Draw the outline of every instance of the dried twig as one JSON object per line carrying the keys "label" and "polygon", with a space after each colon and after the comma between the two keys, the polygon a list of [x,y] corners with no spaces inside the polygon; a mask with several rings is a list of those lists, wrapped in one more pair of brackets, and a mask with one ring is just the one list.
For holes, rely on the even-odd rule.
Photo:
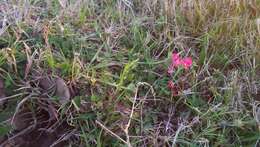
{"label": "dried twig", "polygon": [[121,141],[125,143],[126,144],[128,144],[127,141],[126,141],[116,134],[110,130],[97,120],[95,122],[102,128],[108,132],[112,135],[119,139]]}
{"label": "dried twig", "polygon": [[150,88],[155,99],[155,96],[154,91],[151,85],[145,82],[139,82],[137,85],[137,87],[135,93],[134,100],[132,104],[132,107],[129,119],[127,124],[124,130],[124,131],[126,135],[127,141],[127,145],[128,147],[132,147],[130,140],[129,133],[129,128],[131,124],[131,121],[133,117],[134,110],[136,105],[136,101],[138,96],[139,87],[143,85],[148,85]]}

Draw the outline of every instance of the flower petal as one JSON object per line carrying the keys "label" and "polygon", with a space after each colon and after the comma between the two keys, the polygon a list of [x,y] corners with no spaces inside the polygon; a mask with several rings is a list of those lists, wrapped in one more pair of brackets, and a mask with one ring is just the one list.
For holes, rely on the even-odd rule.
{"label": "flower petal", "polygon": [[170,90],[174,89],[175,85],[173,81],[168,81],[168,87]]}
{"label": "flower petal", "polygon": [[187,69],[191,67],[192,65],[192,58],[191,57],[187,57],[183,59],[182,59],[181,63],[184,68]]}
{"label": "flower petal", "polygon": [[178,53],[172,53],[172,65],[175,67],[179,67],[177,66],[181,65],[181,59]]}
{"label": "flower petal", "polygon": [[168,68],[168,73],[171,74],[172,74],[174,70],[174,66],[173,68],[172,63]]}

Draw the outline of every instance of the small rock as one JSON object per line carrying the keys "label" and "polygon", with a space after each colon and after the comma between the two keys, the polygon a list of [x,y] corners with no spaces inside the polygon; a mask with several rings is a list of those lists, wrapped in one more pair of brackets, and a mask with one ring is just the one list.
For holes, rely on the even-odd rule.
{"label": "small rock", "polygon": [[59,97],[59,100],[61,104],[63,104],[69,101],[70,99],[70,92],[68,87],[63,79],[59,78],[57,78],[56,81],[56,90],[55,95]]}

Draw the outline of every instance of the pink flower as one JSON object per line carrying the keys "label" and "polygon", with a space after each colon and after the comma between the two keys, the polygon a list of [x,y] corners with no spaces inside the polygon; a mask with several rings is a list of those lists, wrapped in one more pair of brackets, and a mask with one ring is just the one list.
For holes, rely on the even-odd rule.
{"label": "pink flower", "polygon": [[176,53],[172,53],[172,66],[177,67],[182,64],[181,60],[183,60],[178,56],[180,55]]}
{"label": "pink flower", "polygon": [[181,59],[178,53],[172,53],[172,58],[171,63],[168,69],[168,73],[171,74],[173,73],[174,67],[177,67],[181,65],[182,64]]}
{"label": "pink flower", "polygon": [[191,57],[187,57],[182,59],[179,55],[179,53],[172,53],[172,60],[170,65],[168,69],[168,73],[171,74],[172,74],[174,70],[174,67],[184,66],[182,67],[187,70],[188,69],[192,66],[192,59]]}
{"label": "pink flower", "polygon": [[191,57],[187,57],[183,59],[182,58],[181,65],[186,69],[187,69],[191,67],[192,65],[192,58]]}

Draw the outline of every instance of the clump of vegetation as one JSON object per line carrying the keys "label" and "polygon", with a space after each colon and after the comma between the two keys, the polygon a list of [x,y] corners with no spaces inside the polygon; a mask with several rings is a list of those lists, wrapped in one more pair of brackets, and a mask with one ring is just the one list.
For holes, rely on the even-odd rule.
{"label": "clump of vegetation", "polygon": [[30,0],[12,1],[2,0],[0,4],[0,140],[0,146],[38,146],[42,147],[57,146],[126,146],[131,147],[140,146],[260,146],[260,65],[260,1],[256,0],[249,1],[201,0],[167,0],[163,1],[141,0],[82,0],[78,1],[62,0]]}

